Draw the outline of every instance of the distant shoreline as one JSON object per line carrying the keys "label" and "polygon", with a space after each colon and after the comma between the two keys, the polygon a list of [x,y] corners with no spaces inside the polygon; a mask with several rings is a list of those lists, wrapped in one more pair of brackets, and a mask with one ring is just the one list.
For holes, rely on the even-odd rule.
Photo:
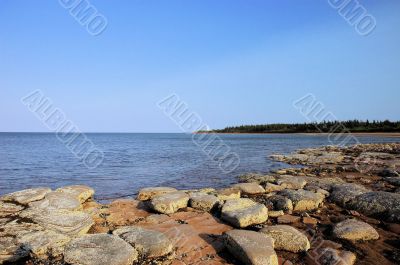
{"label": "distant shoreline", "polygon": [[[278,132],[254,133],[248,132],[244,133],[234,132],[230,133],[222,132],[215,132],[212,131],[208,132],[194,132],[194,134],[219,134],[236,135],[240,135],[238,134],[244,135],[248,134],[261,135],[269,135],[267,134],[274,135],[280,134],[291,135],[302,135],[317,136],[330,135],[330,133],[290,133]],[[345,134],[351,134],[357,136],[373,136],[392,137],[400,137],[400,132],[345,132]],[[331,133],[334,135],[338,135],[341,133]]]}

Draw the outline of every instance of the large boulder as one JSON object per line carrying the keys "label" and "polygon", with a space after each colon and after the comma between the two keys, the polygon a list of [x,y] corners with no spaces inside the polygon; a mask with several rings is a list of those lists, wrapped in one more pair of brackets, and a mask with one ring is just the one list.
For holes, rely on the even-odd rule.
{"label": "large boulder", "polygon": [[267,236],[264,234],[252,231],[240,230],[232,230],[225,233],[225,244],[227,248],[230,253],[244,264],[249,265],[278,265],[278,258],[274,249],[274,242],[272,238]]}
{"label": "large boulder", "polygon": [[7,194],[1,197],[0,200],[10,202],[15,202],[19,204],[26,205],[31,202],[41,200],[44,198],[47,193],[51,192],[51,188],[43,187],[45,188],[39,187],[41,188],[35,188],[23,190]]}
{"label": "large boulder", "polygon": [[174,188],[166,187],[147,187],[149,188],[144,188],[140,190],[138,195],[137,198],[138,200],[143,201],[150,200],[157,195],[158,195],[169,193],[178,191]]}
{"label": "large boulder", "polygon": [[243,228],[251,225],[258,224],[265,222],[268,218],[268,209],[262,204],[257,203],[249,199],[243,198],[238,199],[230,199],[226,201],[222,208],[221,213],[221,218],[236,227]]}
{"label": "large boulder", "polygon": [[293,210],[296,211],[303,211],[314,210],[318,208],[322,203],[324,199],[324,195],[310,191],[304,190],[291,190],[287,189],[280,192],[279,191],[279,195],[283,196],[290,199],[292,201],[293,205]]}
{"label": "large boulder", "polygon": [[265,189],[262,186],[255,182],[250,182],[252,183],[241,183],[233,185],[233,188],[239,189],[240,190],[242,194],[249,195],[255,195],[265,193]]}
{"label": "large boulder", "polygon": [[85,202],[89,199],[93,197],[95,192],[94,189],[84,185],[70,185],[72,186],[68,186],[62,187],[56,190],[58,192],[66,193],[71,195],[80,201],[80,203],[84,203]]}
{"label": "large boulder", "polygon": [[194,193],[190,194],[190,199],[189,204],[192,208],[203,211],[210,211],[219,205],[220,200],[216,197],[216,196],[203,193]]}
{"label": "large boulder", "polygon": [[177,212],[179,209],[187,207],[189,199],[189,195],[183,192],[177,191],[178,192],[173,192],[157,195],[151,199],[150,204],[153,210],[158,211],[156,212],[167,214],[171,214]]}
{"label": "large boulder", "polygon": [[65,247],[64,254],[64,259],[68,264],[75,265],[130,265],[137,260],[138,254],[136,250],[129,244],[117,236],[106,234],[94,234],[92,235],[86,235],[73,240]]}
{"label": "large boulder", "polygon": [[349,207],[362,213],[368,216],[374,216],[378,218],[382,218],[394,222],[400,222],[400,194],[380,191],[375,191],[373,192],[368,192],[360,195],[355,198],[349,203]]}
{"label": "large boulder", "polygon": [[334,185],[330,194],[329,199],[340,206],[345,207],[347,203],[351,201],[358,196],[365,193],[369,191],[369,190],[364,187],[363,186],[351,183],[345,183],[347,184],[342,184]]}
{"label": "large boulder", "polygon": [[269,226],[262,228],[259,232],[263,233],[269,236],[274,239],[274,245],[275,249],[280,250],[284,250],[296,253],[299,252],[304,252],[310,249],[310,243],[306,235],[301,232],[295,228],[287,225],[277,225],[273,226]]}
{"label": "large boulder", "polygon": [[119,228],[113,231],[113,234],[118,236],[133,246],[138,252],[142,256],[146,258],[156,258],[160,257],[165,256],[172,252],[173,246],[170,240],[163,233],[152,230],[147,229],[136,226],[128,226]]}
{"label": "large boulder", "polygon": [[333,230],[333,235],[338,238],[347,240],[352,241],[360,241],[375,240],[379,238],[378,232],[370,225],[364,222],[359,221],[354,219],[349,219],[336,224]]}

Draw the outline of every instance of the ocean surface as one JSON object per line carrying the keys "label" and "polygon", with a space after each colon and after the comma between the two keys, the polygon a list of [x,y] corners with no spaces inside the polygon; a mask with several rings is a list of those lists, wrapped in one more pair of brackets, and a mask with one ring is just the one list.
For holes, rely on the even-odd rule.
{"label": "ocean surface", "polygon": [[[236,177],[242,173],[251,172],[267,173],[271,170],[289,166],[282,163],[271,161],[268,156],[275,153],[288,153],[300,148],[315,147],[331,144],[326,136],[322,135],[318,136],[283,134],[231,134],[217,135],[222,139],[215,145],[226,144],[240,159],[240,164],[231,172],[227,173],[219,167],[219,162],[212,159],[197,145],[192,140],[192,135],[185,134],[149,133],[134,133],[130,134],[120,133],[89,133],[85,135],[104,153],[104,161],[94,169],[88,169],[53,133],[0,133],[0,195],[15,191],[32,187],[43,186],[54,188],[67,185],[78,184],[84,184],[93,187],[96,191],[96,199],[103,200],[134,196],[140,188],[152,186],[168,186],[185,189],[208,187],[224,187],[236,182]],[[362,143],[385,142],[400,142],[400,138],[368,136],[357,136],[358,141]]]}

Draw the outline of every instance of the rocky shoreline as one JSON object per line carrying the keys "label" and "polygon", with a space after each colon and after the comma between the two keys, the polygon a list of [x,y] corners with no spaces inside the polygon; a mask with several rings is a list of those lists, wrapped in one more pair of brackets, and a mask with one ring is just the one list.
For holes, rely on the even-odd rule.
{"label": "rocky shoreline", "polygon": [[194,264],[285,264],[333,265],[370,264],[400,264],[400,143],[385,144],[368,144],[345,147],[328,146],[314,149],[305,149],[289,155],[272,155],[270,159],[303,167],[278,170],[267,175],[251,173],[239,177],[239,183],[224,189],[177,190],[170,187],[155,187],[143,188],[135,199],[119,199],[107,204],[101,204],[93,200],[94,190],[86,186],[70,186],[52,190],[48,188],[34,188],[0,196],[0,264],[77,264],[88,265],[171,264],[175,265]]}

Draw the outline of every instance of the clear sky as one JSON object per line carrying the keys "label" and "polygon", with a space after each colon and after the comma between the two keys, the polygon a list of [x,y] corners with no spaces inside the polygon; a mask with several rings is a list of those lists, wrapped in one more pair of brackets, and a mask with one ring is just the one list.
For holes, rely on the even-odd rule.
{"label": "clear sky", "polygon": [[307,120],[292,106],[293,101],[311,92],[339,119],[383,119],[400,120],[400,1],[359,1],[376,20],[376,29],[367,36],[361,36],[325,0],[275,0],[243,0],[159,1],[147,0],[107,1],[91,0],[90,3],[109,21],[106,28],[99,36],[93,36],[56,0],[38,1],[0,0],[0,131],[49,131],[19,100],[29,92],[39,89],[83,131],[98,132],[180,132],[179,128],[155,105],[159,100],[175,92],[212,128],[220,128],[231,125],[283,122],[303,122]]}

